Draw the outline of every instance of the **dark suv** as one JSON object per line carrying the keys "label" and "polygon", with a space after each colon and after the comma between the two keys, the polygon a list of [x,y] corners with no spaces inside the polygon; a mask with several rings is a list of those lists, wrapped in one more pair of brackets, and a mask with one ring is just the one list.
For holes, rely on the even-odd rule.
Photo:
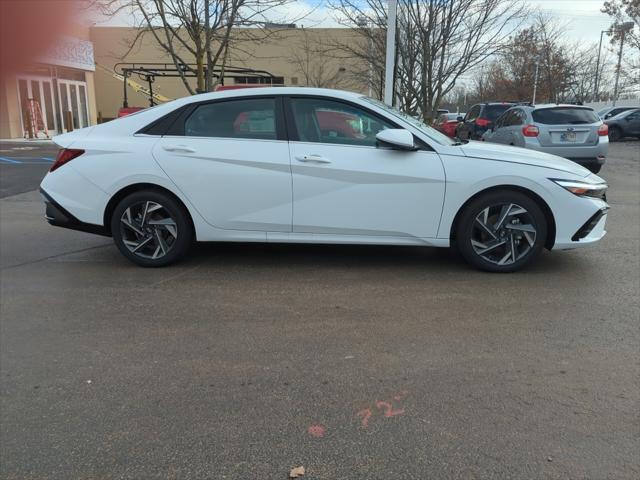
{"label": "dark suv", "polygon": [[492,127],[496,119],[505,111],[515,105],[515,103],[507,102],[499,102],[491,103],[487,102],[474,105],[465,116],[463,120],[458,126],[456,130],[456,136],[462,140],[480,140],[485,131]]}
{"label": "dark suv", "polygon": [[623,112],[613,117],[607,119],[605,122],[608,126],[608,130],[609,140],[613,142],[618,141],[625,137],[636,137],[640,140],[640,109],[631,109]]}

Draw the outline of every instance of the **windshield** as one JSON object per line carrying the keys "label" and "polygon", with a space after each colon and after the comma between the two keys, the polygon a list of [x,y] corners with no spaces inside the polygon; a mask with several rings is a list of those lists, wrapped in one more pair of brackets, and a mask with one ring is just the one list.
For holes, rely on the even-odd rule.
{"label": "windshield", "polygon": [[384,110],[391,115],[409,123],[438,144],[447,146],[458,145],[459,143],[450,138],[424,123],[417,118],[401,112],[394,107],[390,107],[381,101],[368,97],[360,97],[364,100]]}

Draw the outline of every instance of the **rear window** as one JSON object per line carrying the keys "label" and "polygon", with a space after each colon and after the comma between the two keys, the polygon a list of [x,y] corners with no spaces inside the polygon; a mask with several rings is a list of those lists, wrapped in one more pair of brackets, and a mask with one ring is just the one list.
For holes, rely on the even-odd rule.
{"label": "rear window", "polygon": [[272,140],[277,139],[275,119],[275,98],[256,98],[254,99],[236,99],[213,103],[199,105],[185,122],[185,136],[237,138]]}
{"label": "rear window", "polygon": [[506,104],[504,105],[487,105],[484,112],[483,117],[491,121],[495,121],[502,113],[513,106],[512,104]]}
{"label": "rear window", "polygon": [[595,112],[589,109],[582,108],[562,107],[557,108],[552,108],[536,110],[532,111],[532,117],[535,123],[546,124],[589,124],[598,122],[599,120]]}

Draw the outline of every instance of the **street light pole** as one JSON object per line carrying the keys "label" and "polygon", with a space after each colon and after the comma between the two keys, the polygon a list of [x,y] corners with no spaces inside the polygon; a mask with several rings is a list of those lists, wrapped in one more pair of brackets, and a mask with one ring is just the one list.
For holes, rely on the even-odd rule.
{"label": "street light pole", "polygon": [[635,26],[634,22],[626,22],[621,24],[619,30],[621,32],[620,45],[618,56],[618,59],[616,71],[616,76],[614,90],[613,106],[615,107],[616,105],[618,94],[619,77],[620,73],[623,48],[624,41],[625,37],[627,31],[631,30]]}
{"label": "street light pole", "polygon": [[395,69],[396,33],[397,0],[389,0],[388,5],[387,33],[386,42],[385,76],[384,102],[389,106],[393,106],[394,90],[394,73]]}
{"label": "street light pole", "polygon": [[598,86],[599,81],[600,61],[602,41],[603,39],[603,34],[611,31],[609,30],[605,31],[601,31],[597,58],[596,67],[594,86],[594,100],[599,102],[599,84]]}
{"label": "street light pole", "polygon": [[534,85],[532,101],[532,105],[535,105],[538,81],[539,67],[539,57],[536,63],[535,73],[534,80]]}

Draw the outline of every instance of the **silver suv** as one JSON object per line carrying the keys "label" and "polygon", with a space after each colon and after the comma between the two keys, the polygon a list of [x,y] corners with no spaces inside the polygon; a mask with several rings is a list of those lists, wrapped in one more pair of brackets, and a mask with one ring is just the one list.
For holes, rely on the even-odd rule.
{"label": "silver suv", "polygon": [[526,105],[515,106],[504,112],[496,121],[494,127],[483,135],[482,140],[491,142],[517,146],[536,150],[570,159],[596,173],[600,171],[608,151],[608,128],[598,116],[592,108],[583,106],[554,104],[532,106]]}

